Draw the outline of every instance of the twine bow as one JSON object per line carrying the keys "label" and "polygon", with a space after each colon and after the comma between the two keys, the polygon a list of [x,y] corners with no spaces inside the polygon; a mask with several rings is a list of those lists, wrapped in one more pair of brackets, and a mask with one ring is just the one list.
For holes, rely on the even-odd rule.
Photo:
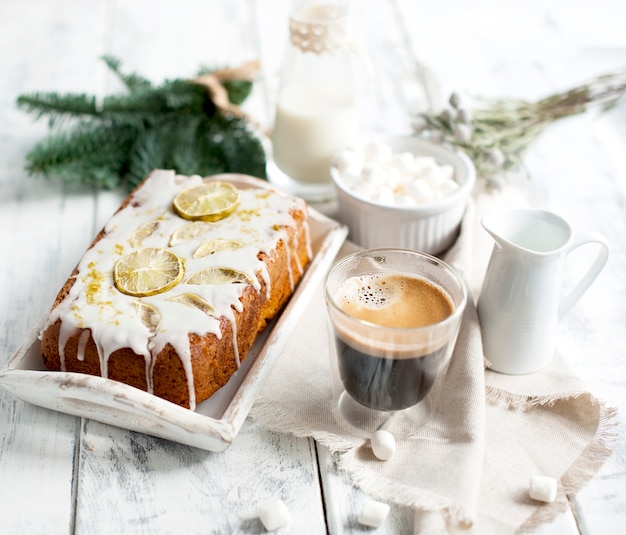
{"label": "twine bow", "polygon": [[190,80],[190,82],[204,86],[207,90],[212,101],[219,110],[226,113],[230,113],[240,118],[249,119],[247,115],[236,105],[230,102],[228,97],[228,93],[223,84],[228,81],[235,80],[243,80],[252,81],[260,68],[260,64],[259,60],[253,60],[236,67],[220,69],[197,77]]}

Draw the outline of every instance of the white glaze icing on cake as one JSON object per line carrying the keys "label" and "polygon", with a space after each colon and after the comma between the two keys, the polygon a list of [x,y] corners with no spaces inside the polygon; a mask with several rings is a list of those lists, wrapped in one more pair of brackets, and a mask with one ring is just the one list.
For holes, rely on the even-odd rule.
{"label": "white glaze icing on cake", "polygon": [[[178,216],[172,208],[172,201],[179,192],[202,183],[202,178],[177,175],[172,171],[155,171],[133,195],[127,205],[113,216],[105,226],[105,235],[89,249],[78,264],[74,282],[68,294],[51,312],[43,331],[60,319],[59,348],[61,370],[65,370],[65,346],[69,338],[83,328],[78,345],[78,360],[82,360],[90,332],[97,347],[102,377],[107,377],[108,357],[118,349],[127,348],[144,357],[148,391],[152,392],[152,374],[155,357],[169,343],[178,354],[185,370],[189,391],[190,408],[195,408],[195,396],[190,351],[189,333],[201,336],[212,332],[221,340],[220,317],[226,317],[235,330],[234,309],[240,311],[243,306],[240,299],[247,284],[190,284],[186,281],[196,273],[211,266],[231,268],[247,274],[257,292],[262,288],[257,276],[261,277],[270,293],[270,279],[264,262],[257,257],[260,252],[270,255],[280,240],[288,241],[287,228],[295,226],[291,211],[306,211],[305,202],[269,189],[254,188],[236,183],[241,198],[237,211],[218,222],[191,222]],[[181,282],[166,292],[144,297],[134,297],[120,292],[114,284],[113,271],[116,262],[128,253],[146,247],[167,248],[183,259],[185,273]],[[235,240],[239,245],[197,258],[193,254],[202,243],[217,239]],[[176,297],[187,294],[196,295],[215,309],[212,313],[184,302],[176,301]],[[188,224],[201,231],[192,239],[177,239],[175,232]],[[233,342],[238,365],[240,365],[235,332]],[[312,257],[307,225],[307,251]],[[294,276],[290,271],[289,278],[293,287]],[[297,267],[302,274],[303,266],[297,261]],[[142,307],[143,314],[138,314],[138,307]]]}

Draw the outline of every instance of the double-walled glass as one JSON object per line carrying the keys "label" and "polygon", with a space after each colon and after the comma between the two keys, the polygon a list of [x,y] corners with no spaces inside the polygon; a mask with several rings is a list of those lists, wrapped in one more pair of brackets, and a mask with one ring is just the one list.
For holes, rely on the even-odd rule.
{"label": "double-walled glass", "polygon": [[462,279],[453,268],[438,258],[420,252],[398,249],[371,249],[352,254],[339,261],[327,276],[325,292],[330,331],[330,351],[334,398],[340,422],[361,433],[368,434],[383,427],[398,436],[409,436],[423,426],[430,418],[442,393],[443,382],[456,341],[467,298],[467,289]]}

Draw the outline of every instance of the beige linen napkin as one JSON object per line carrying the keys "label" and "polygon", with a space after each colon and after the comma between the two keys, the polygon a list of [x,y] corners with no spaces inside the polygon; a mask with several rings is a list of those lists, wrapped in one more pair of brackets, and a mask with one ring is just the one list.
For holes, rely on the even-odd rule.
{"label": "beige linen napkin", "polygon": [[[554,518],[567,507],[566,494],[573,494],[588,481],[610,453],[606,443],[606,430],[613,413],[584,389],[558,356],[546,371],[519,379],[485,371],[479,323],[473,301],[468,304],[437,411],[431,421],[410,438],[399,440],[397,453],[389,461],[380,461],[372,454],[368,441],[352,435],[335,420],[330,374],[328,331],[323,291],[320,286],[251,411],[251,416],[272,429],[300,436],[312,437],[331,451],[338,467],[350,476],[353,483],[375,499],[443,514],[450,532],[489,533],[506,534],[528,529]],[[466,213],[460,237],[445,258],[463,275],[475,295],[485,263],[477,267],[473,261],[478,249],[476,208],[473,202]],[[528,496],[528,486],[532,474],[548,475],[559,480],[559,495],[551,505],[534,502]],[[342,256],[357,248],[348,242],[338,256]],[[481,197],[475,205],[483,210],[491,205]]]}

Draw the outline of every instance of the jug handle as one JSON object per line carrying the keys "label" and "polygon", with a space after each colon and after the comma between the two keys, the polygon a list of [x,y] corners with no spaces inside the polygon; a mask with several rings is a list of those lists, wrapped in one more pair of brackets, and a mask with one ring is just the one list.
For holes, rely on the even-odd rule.
{"label": "jug handle", "polygon": [[559,308],[559,321],[563,317],[582,296],[599,274],[604,267],[608,259],[609,253],[608,243],[602,234],[594,232],[584,232],[575,235],[566,250],[566,256],[575,249],[587,244],[596,243],[601,246],[595,259],[584,276],[565,298],[562,299]]}

